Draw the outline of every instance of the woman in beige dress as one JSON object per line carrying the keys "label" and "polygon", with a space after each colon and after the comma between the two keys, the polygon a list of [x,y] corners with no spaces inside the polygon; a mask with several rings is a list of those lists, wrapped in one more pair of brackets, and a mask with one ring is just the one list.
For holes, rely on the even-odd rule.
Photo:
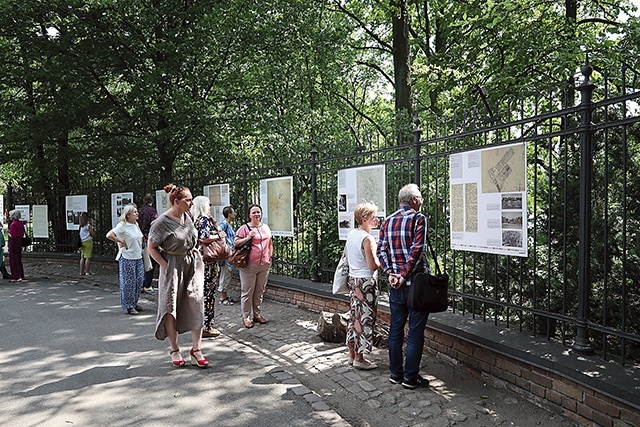
{"label": "woman in beige dress", "polygon": [[204,281],[204,266],[202,258],[196,247],[198,239],[197,231],[189,213],[192,203],[192,196],[189,188],[169,184],[163,188],[169,195],[170,207],[152,223],[149,233],[149,253],[160,266],[160,272],[158,284],[158,308],[155,337],[160,340],[169,339],[171,347],[169,351],[173,366],[178,367],[186,366],[178,345],[178,335],[191,330],[192,346],[190,353],[192,364],[205,369],[209,363],[202,353],[201,346],[201,339],[204,320],[204,297],[203,293]]}

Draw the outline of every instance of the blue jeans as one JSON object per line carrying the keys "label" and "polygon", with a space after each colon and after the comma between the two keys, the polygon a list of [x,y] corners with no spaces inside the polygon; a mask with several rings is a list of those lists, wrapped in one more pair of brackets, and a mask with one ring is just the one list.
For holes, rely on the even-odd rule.
{"label": "blue jeans", "polygon": [[[406,380],[413,380],[417,378],[419,374],[420,364],[423,351],[424,341],[424,332],[428,316],[428,312],[418,312],[408,309],[407,304],[407,299],[409,288],[405,285],[398,289],[389,288],[390,318],[389,334],[388,338],[389,358],[389,365],[392,376],[397,377],[403,376]],[[409,324],[409,329],[407,337],[406,356],[403,369],[403,352],[404,330],[408,318]]]}

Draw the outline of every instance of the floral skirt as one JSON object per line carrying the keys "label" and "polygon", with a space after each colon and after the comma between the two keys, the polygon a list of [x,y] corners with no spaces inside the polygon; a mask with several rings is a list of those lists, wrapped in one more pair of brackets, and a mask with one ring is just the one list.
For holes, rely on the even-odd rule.
{"label": "floral skirt", "polygon": [[377,312],[377,284],[375,278],[354,278],[349,276],[347,282],[350,292],[350,318],[348,324],[346,338],[346,344],[349,349],[361,354],[367,353],[371,351],[373,346],[373,336],[375,323]]}

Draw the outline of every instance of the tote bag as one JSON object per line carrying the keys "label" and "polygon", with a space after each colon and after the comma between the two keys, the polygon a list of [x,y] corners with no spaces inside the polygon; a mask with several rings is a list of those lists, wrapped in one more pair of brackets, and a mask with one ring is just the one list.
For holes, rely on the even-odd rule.
{"label": "tote bag", "polygon": [[349,294],[349,289],[347,283],[349,273],[349,269],[346,244],[334,274],[333,285],[332,290],[333,294]]}
{"label": "tote bag", "polygon": [[433,275],[425,272],[416,272],[412,274],[411,283],[407,300],[407,305],[412,310],[433,313],[446,311],[448,307],[448,286],[449,278],[447,274],[441,271],[434,251],[427,234],[427,242],[436,266],[437,274]]}

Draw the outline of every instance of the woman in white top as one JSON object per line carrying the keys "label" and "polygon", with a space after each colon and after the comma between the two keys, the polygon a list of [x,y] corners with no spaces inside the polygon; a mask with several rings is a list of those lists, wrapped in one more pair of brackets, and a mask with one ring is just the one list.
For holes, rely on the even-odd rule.
{"label": "woman in white top", "polygon": [[374,273],[380,265],[376,253],[376,243],[369,231],[378,224],[377,211],[377,206],[371,203],[361,203],[354,209],[354,217],[357,227],[348,234],[346,244],[349,269],[349,276],[347,281],[350,291],[350,317],[347,329],[346,342],[349,352],[348,362],[353,365],[356,369],[369,370],[377,368],[377,365],[364,359],[364,354],[372,351],[374,326],[377,312],[377,284]]}
{"label": "woman in white top", "polygon": [[95,274],[91,270],[90,265],[93,249],[93,241],[94,231],[89,221],[89,216],[87,212],[83,212],[80,217],[79,225],[80,227],[79,232],[79,236],[81,243],[80,273],[80,275],[91,275]]}
{"label": "woman in white top", "polygon": [[144,278],[144,265],[142,257],[142,241],[143,235],[137,223],[138,212],[135,204],[131,204],[124,207],[118,223],[115,228],[109,231],[106,236],[108,239],[118,243],[119,250],[117,258],[119,262],[119,276],[121,300],[122,309],[127,311],[128,314],[137,315],[142,309],[138,304],[138,300],[140,295]]}

